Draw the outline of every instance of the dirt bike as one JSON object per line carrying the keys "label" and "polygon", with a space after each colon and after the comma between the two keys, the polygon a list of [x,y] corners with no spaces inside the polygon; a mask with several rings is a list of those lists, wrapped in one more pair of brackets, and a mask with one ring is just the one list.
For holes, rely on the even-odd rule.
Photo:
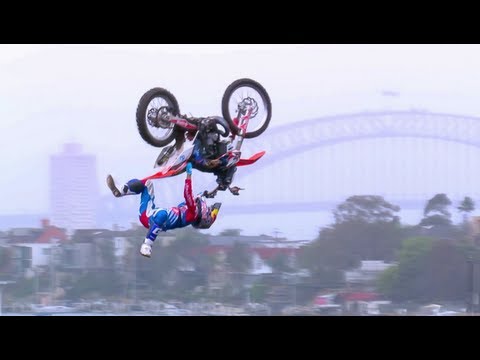
{"label": "dirt bike", "polygon": [[[177,100],[173,94],[164,88],[154,88],[146,92],[140,99],[136,113],[136,118],[138,130],[144,141],[155,147],[163,147],[154,164],[154,168],[159,168],[156,173],[143,179],[155,179],[179,175],[185,171],[186,164],[191,160],[197,138],[202,144],[205,157],[212,160],[218,160],[224,157],[228,158],[226,168],[249,165],[254,163],[264,155],[266,151],[261,151],[248,158],[241,158],[241,149],[244,139],[254,138],[262,134],[267,128],[270,122],[272,114],[272,107],[270,98],[267,92],[261,84],[251,79],[243,78],[235,81],[227,87],[221,101],[222,117],[218,116],[198,117],[190,117],[180,114],[180,109]],[[218,186],[213,191],[203,193],[207,197],[214,197],[218,190],[225,190]],[[228,187],[234,195],[238,195],[239,187]]]}

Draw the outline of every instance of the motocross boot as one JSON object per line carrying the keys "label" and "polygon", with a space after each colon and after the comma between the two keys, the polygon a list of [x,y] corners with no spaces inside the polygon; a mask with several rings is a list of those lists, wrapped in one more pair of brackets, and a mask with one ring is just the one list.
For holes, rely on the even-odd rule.
{"label": "motocross boot", "polygon": [[218,190],[223,191],[224,191],[228,188],[232,182],[234,174],[237,170],[236,166],[233,166],[217,174],[217,179],[216,181],[218,185]]}
{"label": "motocross boot", "polygon": [[115,184],[113,177],[109,174],[107,177],[107,185],[115,197],[121,197],[127,195],[136,195],[142,192],[145,185],[138,179],[134,179],[130,180],[120,188],[119,190]]}
{"label": "motocross boot", "polygon": [[140,254],[146,257],[151,257],[152,251],[152,246],[150,244],[144,243],[141,246],[140,250]]}

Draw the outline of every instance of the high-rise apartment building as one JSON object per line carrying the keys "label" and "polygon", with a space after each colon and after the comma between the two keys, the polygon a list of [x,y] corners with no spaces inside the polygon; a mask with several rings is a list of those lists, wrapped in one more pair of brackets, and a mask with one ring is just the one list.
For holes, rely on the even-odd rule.
{"label": "high-rise apartment building", "polygon": [[50,159],[50,201],[51,221],[53,225],[71,230],[78,229],[94,228],[96,225],[96,216],[98,196],[98,187],[96,167],[96,157],[93,155],[82,153],[82,145],[74,143],[64,144],[63,152],[55,155],[52,155]]}

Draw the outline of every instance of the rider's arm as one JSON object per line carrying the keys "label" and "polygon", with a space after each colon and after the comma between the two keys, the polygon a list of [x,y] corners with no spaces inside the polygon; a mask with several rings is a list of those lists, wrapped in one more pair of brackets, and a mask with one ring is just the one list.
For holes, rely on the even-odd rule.
{"label": "rider's arm", "polygon": [[195,212],[195,202],[193,197],[192,186],[191,178],[192,170],[192,164],[188,162],[186,169],[187,176],[186,176],[184,188],[184,196],[187,207],[189,212],[191,211]]}

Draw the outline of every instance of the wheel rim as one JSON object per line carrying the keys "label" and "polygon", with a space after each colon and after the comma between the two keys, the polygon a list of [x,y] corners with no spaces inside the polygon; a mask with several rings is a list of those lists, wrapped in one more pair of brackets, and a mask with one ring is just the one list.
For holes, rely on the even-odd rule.
{"label": "wheel rim", "polygon": [[247,130],[249,133],[257,130],[261,128],[263,124],[267,121],[269,113],[269,109],[268,102],[264,95],[256,89],[249,86],[244,85],[237,88],[233,90],[228,101],[228,110],[230,117],[232,120],[237,117],[238,113],[238,105],[243,101],[251,101],[258,106],[258,110],[254,116],[250,117]]}
{"label": "wheel rim", "polygon": [[147,126],[147,130],[152,137],[160,141],[167,139],[173,132],[174,124],[164,120],[162,120],[162,117],[168,114],[171,114],[170,110],[174,109],[174,105],[167,99],[161,96],[156,96],[151,99],[147,106],[147,108],[144,116],[144,120]]}

